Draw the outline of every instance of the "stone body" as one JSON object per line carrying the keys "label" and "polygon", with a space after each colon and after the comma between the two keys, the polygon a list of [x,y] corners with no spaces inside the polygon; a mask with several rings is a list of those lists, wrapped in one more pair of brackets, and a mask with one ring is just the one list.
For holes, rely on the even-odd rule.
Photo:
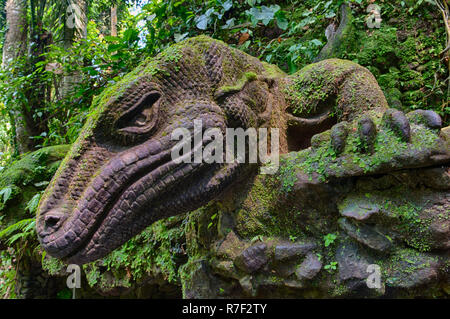
{"label": "stone body", "polygon": [[[348,61],[333,59],[311,64],[290,77],[275,67],[210,38],[202,36],[175,44],[153,59],[146,60],[134,71],[95,100],[89,120],[47,189],[41,201],[37,218],[37,231],[41,245],[50,255],[70,263],[84,264],[104,257],[157,221],[190,212],[193,228],[186,231],[187,259],[178,268],[184,297],[256,296],[265,297],[319,297],[360,293],[369,296],[388,294],[401,295],[404,287],[416,288],[426,284],[428,290],[415,290],[419,296],[448,290],[449,211],[448,207],[450,140],[448,128],[442,130],[439,116],[433,112],[416,111],[406,115],[390,109],[374,77],[367,69]],[[171,141],[172,130],[182,127],[192,131],[194,119],[202,119],[204,128],[218,128],[225,134],[225,128],[279,128],[281,150],[284,155],[279,172],[273,176],[258,175],[258,165],[238,163],[224,164],[175,164],[169,155],[176,141]],[[385,287],[375,290],[364,287],[367,265],[381,262],[385,278],[393,278],[392,291]],[[323,236],[336,233],[336,241],[324,247]],[[417,270],[411,278],[405,270],[408,266]],[[205,219],[215,217],[205,225]]]}

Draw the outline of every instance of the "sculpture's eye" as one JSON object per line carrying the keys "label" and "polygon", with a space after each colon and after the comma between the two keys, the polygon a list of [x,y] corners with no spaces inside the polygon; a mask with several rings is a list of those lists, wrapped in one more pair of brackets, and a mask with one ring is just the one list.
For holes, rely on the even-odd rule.
{"label": "sculpture's eye", "polygon": [[154,91],[146,94],[120,118],[117,124],[119,131],[123,133],[140,134],[149,133],[156,124],[159,106],[161,95],[159,92]]}

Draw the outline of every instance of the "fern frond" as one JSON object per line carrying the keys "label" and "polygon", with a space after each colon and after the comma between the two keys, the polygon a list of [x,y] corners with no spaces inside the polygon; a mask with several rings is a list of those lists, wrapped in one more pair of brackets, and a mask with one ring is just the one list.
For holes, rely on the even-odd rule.
{"label": "fern frond", "polygon": [[31,200],[27,203],[26,210],[28,210],[31,214],[35,213],[39,204],[40,199],[42,194],[40,191],[39,193],[35,194]]}
{"label": "fern frond", "polygon": [[34,228],[35,226],[35,220],[36,219],[33,218],[29,219],[25,219],[18,222],[12,225],[1,231],[0,232],[0,239],[4,239],[9,237],[15,233],[18,232],[27,232]]}

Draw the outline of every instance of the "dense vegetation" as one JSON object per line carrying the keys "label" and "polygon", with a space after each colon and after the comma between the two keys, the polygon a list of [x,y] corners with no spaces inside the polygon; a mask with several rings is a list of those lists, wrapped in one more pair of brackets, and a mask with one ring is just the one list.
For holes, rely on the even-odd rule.
{"label": "dense vegetation", "polygon": [[[340,18],[339,7],[345,0],[212,0],[207,2],[196,0],[159,1],[131,0],[126,1],[104,0],[24,0],[20,1],[0,0],[0,35],[3,45],[3,65],[0,75],[0,169],[9,170],[29,153],[47,147],[74,143],[88,114],[92,99],[109,85],[118,81],[144,59],[155,55],[171,44],[199,34],[206,34],[292,73],[313,62],[327,42],[325,30],[332,24],[338,25]],[[445,1],[423,0],[351,0],[352,26],[340,49],[331,56],[352,60],[366,67],[375,75],[391,106],[406,111],[421,108],[439,112],[447,126],[450,121],[449,47],[448,8]],[[17,267],[26,254],[40,261],[42,256],[35,238],[34,227],[34,215],[42,191],[48,183],[60,158],[61,149],[56,149],[54,154],[43,153],[30,159],[30,168],[18,167],[18,173],[0,184],[0,240],[8,249],[1,251],[0,282],[0,297],[14,297],[14,285]],[[372,2],[380,6],[382,20],[380,28],[368,28],[366,21],[369,16],[366,9]],[[13,21],[4,12],[12,2],[18,2],[23,14],[20,21]],[[15,28],[19,35],[15,44],[8,35],[21,20],[22,28]],[[81,10],[66,10],[74,5]]]}

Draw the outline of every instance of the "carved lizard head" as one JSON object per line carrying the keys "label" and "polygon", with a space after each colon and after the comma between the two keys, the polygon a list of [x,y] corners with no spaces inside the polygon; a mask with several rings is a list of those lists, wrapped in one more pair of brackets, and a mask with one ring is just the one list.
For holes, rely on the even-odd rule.
{"label": "carved lizard head", "polygon": [[274,86],[277,73],[269,74],[262,63],[254,58],[207,37],[199,37],[168,48],[155,58],[146,61],[115,85],[107,89],[93,102],[92,111],[80,136],[65,159],[42,198],[37,219],[37,231],[42,247],[52,256],[81,264],[97,259],[124,243],[156,220],[195,209],[211,200],[234,182],[258,166],[235,163],[214,164],[176,163],[171,159],[171,150],[178,141],[172,141],[171,134],[176,128],[185,128],[193,132],[194,120],[202,120],[203,129],[218,128],[224,133],[227,127],[269,127],[281,121],[281,102]]}

